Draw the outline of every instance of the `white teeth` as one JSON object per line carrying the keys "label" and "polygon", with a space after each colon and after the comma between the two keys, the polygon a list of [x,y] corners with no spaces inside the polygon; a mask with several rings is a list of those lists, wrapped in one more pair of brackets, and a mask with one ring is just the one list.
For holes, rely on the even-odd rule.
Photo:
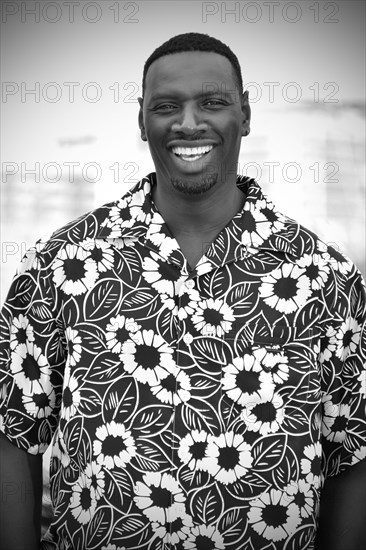
{"label": "white teeth", "polygon": [[195,156],[204,154],[212,150],[213,149],[213,145],[206,145],[208,146],[194,147],[173,147],[172,150],[173,153],[179,155],[186,156],[184,157],[191,156]]}
{"label": "white teeth", "polygon": [[199,159],[203,157],[205,155],[201,154],[203,155],[190,156],[186,156],[180,155],[178,156],[185,161],[191,162]]}

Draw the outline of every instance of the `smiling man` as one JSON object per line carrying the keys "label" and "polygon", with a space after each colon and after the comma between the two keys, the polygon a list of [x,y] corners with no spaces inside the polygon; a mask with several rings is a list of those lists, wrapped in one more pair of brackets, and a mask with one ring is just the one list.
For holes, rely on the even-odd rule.
{"label": "smiling man", "polygon": [[[139,99],[141,108],[139,118],[142,139],[148,142],[156,170],[158,185],[151,190],[154,201],[188,261],[190,268],[194,267],[206,248],[220,231],[243,206],[246,196],[236,185],[238,159],[242,136],[249,135],[250,109],[248,102],[248,93],[241,94],[242,86],[241,75],[236,73],[229,58],[211,51],[187,51],[159,57],[159,50],[151,58],[152,68],[145,73],[144,87],[144,99]],[[217,50],[230,56],[220,45]]]}
{"label": "smiling man", "polygon": [[[356,266],[310,231],[278,212],[253,179],[236,174],[242,136],[249,135],[250,109],[237,58],[224,43],[203,33],[177,35],[157,48],[145,63],[139,114],[140,137],[148,143],[156,171],[146,176],[122,197],[68,224],[27,252],[2,310],[1,401],[2,548],[7,549],[192,550],[356,550],[365,546],[365,318],[365,284]],[[50,476],[53,517],[40,542],[41,455],[52,444]]]}

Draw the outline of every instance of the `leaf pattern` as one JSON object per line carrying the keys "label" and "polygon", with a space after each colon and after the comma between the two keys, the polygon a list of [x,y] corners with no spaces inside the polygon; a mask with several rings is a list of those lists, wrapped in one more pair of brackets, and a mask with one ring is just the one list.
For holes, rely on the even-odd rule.
{"label": "leaf pattern", "polygon": [[143,437],[147,437],[157,435],[164,432],[168,427],[172,419],[173,412],[171,408],[163,405],[156,405],[154,406],[146,407],[137,411],[133,422],[133,427],[137,434],[141,435]]}
{"label": "leaf pattern", "polygon": [[2,343],[0,370],[1,429],[12,443],[32,454],[42,453],[51,444],[50,482],[53,517],[40,548],[179,550],[206,548],[218,550],[297,550],[314,547],[319,501],[324,480],[352,466],[365,457],[365,284],[355,264],[308,230],[278,212],[254,180],[238,175],[237,185],[246,195],[245,204],[210,245],[193,271],[151,198],[151,187],[156,184],[156,173],[151,173],[116,201],[83,216],[41,240],[25,254],[0,316]]}
{"label": "leaf pattern", "polygon": [[253,460],[253,469],[259,471],[273,469],[280,463],[285,450],[287,437],[281,434],[276,436],[268,436],[257,441],[255,445],[254,444],[252,450]]}
{"label": "leaf pattern", "polygon": [[122,470],[115,471],[113,470],[105,470],[105,488],[104,492],[106,501],[110,503],[110,505],[114,507],[121,512],[125,514],[129,514],[132,504],[133,488],[133,484],[132,480],[126,471]]}
{"label": "leaf pattern", "polygon": [[136,468],[142,472],[160,472],[169,469],[171,465],[171,462],[167,453],[162,450],[162,448],[152,441],[141,438],[136,438],[136,445],[137,449],[136,454],[132,461]]}
{"label": "leaf pattern", "polygon": [[103,351],[95,357],[91,364],[87,374],[88,380],[95,384],[108,384],[112,381],[118,378],[122,377],[123,373],[120,367],[120,361],[116,355],[108,351]]}
{"label": "leaf pattern", "polygon": [[118,380],[108,387],[103,400],[103,418],[105,422],[117,421],[126,424],[135,411],[138,403],[138,390],[136,382],[133,377],[124,377],[120,380]]}
{"label": "leaf pattern", "polygon": [[86,547],[94,550],[95,549],[101,548],[101,546],[106,540],[113,525],[113,512],[111,508],[107,506],[102,506],[97,510],[87,528],[86,535]]}
{"label": "leaf pattern", "polygon": [[181,415],[182,421],[188,430],[203,430],[214,434],[220,432],[220,422],[216,412],[207,402],[191,399],[189,404],[183,405],[181,409]]}
{"label": "leaf pattern", "polygon": [[197,515],[200,521],[205,524],[211,524],[215,523],[222,513],[224,506],[222,495],[217,486],[215,484],[208,487],[202,488],[196,491],[192,496],[190,500],[190,506],[191,514]]}
{"label": "leaf pattern", "polygon": [[84,315],[87,320],[96,322],[101,320],[110,315],[117,307],[121,297],[121,283],[115,279],[105,279],[98,282],[88,295],[87,295],[84,306]]}

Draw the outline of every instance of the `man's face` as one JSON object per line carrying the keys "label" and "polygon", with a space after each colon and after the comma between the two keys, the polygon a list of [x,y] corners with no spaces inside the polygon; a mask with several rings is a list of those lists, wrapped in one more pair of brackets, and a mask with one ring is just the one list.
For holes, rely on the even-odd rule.
{"label": "man's face", "polygon": [[240,96],[235,80],[231,63],[227,58],[219,54],[210,52],[182,52],[165,56],[154,61],[148,70],[146,77],[144,99],[139,98],[140,107],[139,120],[142,140],[147,140],[155,166],[158,180],[164,185],[168,182],[180,191],[191,194],[200,194],[214,186],[217,181],[226,181],[229,174],[235,181],[242,134],[249,134],[250,109],[248,103],[247,94]]}

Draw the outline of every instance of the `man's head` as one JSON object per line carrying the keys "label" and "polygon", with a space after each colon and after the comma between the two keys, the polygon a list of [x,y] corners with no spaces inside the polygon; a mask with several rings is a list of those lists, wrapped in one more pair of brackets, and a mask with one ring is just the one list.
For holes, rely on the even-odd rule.
{"label": "man's head", "polygon": [[139,122],[142,140],[147,141],[155,166],[158,180],[164,185],[169,185],[184,193],[193,194],[201,194],[209,190],[218,182],[235,181],[241,141],[241,137],[249,134],[250,110],[247,93],[242,94],[242,76],[237,58],[225,44],[205,34],[189,33],[171,38],[155,50],[145,63],[143,81],[143,98],[139,98],[140,107]]}

